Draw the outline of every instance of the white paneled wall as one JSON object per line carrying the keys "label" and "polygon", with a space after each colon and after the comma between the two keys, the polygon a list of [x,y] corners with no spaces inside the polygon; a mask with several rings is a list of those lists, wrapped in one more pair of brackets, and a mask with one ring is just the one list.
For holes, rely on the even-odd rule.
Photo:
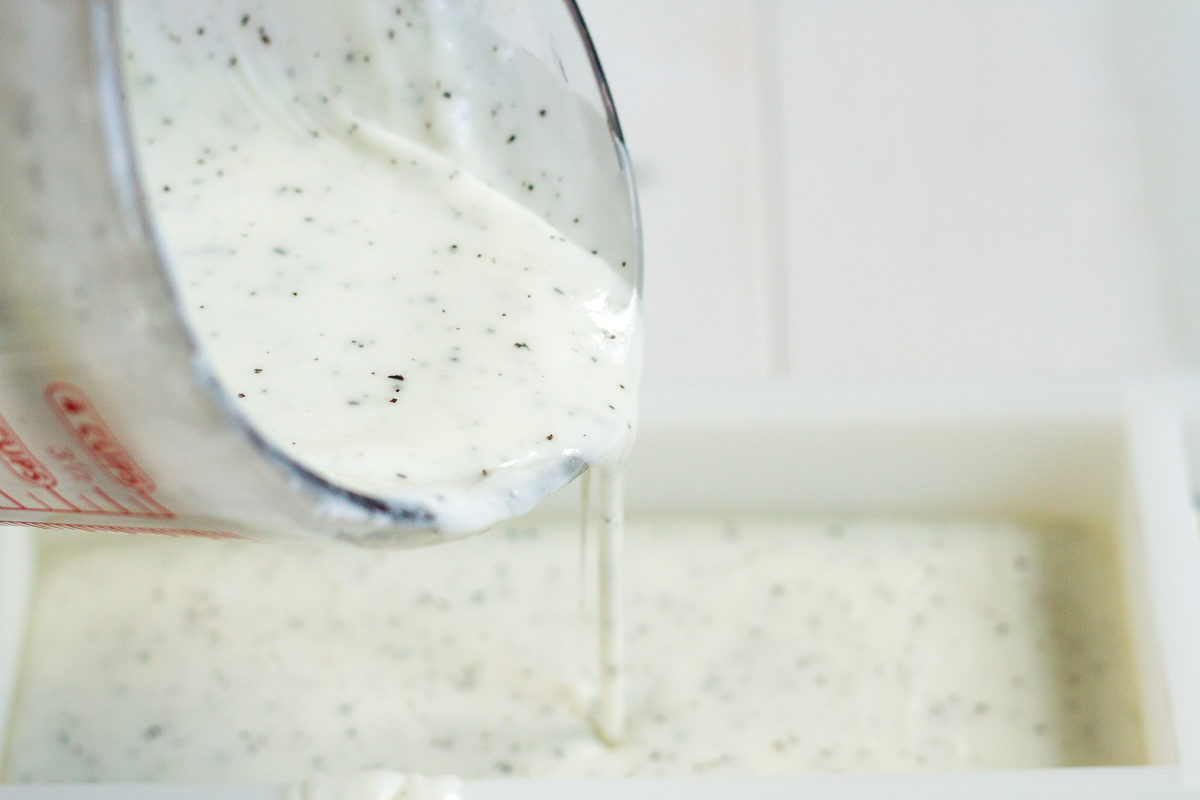
{"label": "white paneled wall", "polygon": [[762,7],[754,2],[677,0],[586,0],[580,3],[608,76],[637,175],[645,233],[646,378],[763,376],[782,364],[780,320],[783,298],[777,274],[779,237],[767,222],[779,206],[764,190],[768,168],[778,171],[778,160],[765,152],[763,113],[773,113],[762,76],[772,64],[764,57]]}
{"label": "white paneled wall", "polygon": [[935,0],[583,0],[583,8],[607,70],[639,176],[646,236],[647,379],[732,378],[787,373],[804,376],[1083,373],[1156,370],[1196,365],[1200,270],[1200,178],[1200,142],[1200,3],[1172,0],[1135,4],[1094,0],[1020,0],[965,3]]}

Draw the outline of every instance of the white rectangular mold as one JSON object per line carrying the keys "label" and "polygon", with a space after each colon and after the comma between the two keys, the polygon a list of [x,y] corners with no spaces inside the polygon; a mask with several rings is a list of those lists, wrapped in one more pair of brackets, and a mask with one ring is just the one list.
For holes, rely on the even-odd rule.
{"label": "white rectangular mold", "polygon": [[[1035,798],[1200,798],[1200,636],[1200,542],[1194,521],[1187,431],[1200,391],[1196,381],[1166,379],[1148,382],[1079,383],[911,382],[836,384],[766,382],[724,387],[694,384],[652,387],[646,392],[644,424],[628,476],[630,514],[761,513],[824,517],[926,518],[1044,518],[1107,522],[1119,535],[1150,766],[905,774],[813,774],[785,777],[466,781],[471,800],[575,798],[793,797],[872,798],[1028,797]],[[36,553],[25,531],[6,530],[0,541],[0,687],[8,694],[14,684]],[[0,786],[0,799],[143,797],[281,797],[287,787],[270,785],[115,786]],[[573,513],[571,496],[553,499],[543,514]]]}

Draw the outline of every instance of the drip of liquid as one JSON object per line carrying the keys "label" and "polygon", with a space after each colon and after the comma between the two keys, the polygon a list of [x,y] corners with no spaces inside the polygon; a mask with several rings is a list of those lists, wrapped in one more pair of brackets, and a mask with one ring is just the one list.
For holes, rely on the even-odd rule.
{"label": "drip of liquid", "polygon": [[[592,724],[598,738],[609,746],[617,746],[625,738],[627,724],[624,617],[622,602],[622,569],[624,522],[623,468],[620,462],[609,462],[593,468],[581,478],[582,524],[580,555],[581,616],[585,629],[593,629],[596,636],[596,647],[591,656],[595,661],[595,684],[596,700]],[[593,537],[590,521],[593,514],[591,484],[593,470],[596,474],[599,508],[596,512],[597,523]],[[585,665],[585,674],[594,672]]]}
{"label": "drip of liquid", "polygon": [[464,795],[462,781],[454,776],[427,776],[420,774],[409,774],[383,769],[372,769],[358,772],[348,776],[332,777],[320,776],[290,784],[285,791],[283,800],[462,800]]}
{"label": "drip of liquid", "polygon": [[618,744],[626,734],[626,689],[623,617],[621,603],[621,566],[624,528],[623,507],[623,478],[620,465],[606,464],[599,467],[602,506],[598,553],[599,571],[599,620],[600,698],[597,721],[600,737],[610,745]]}

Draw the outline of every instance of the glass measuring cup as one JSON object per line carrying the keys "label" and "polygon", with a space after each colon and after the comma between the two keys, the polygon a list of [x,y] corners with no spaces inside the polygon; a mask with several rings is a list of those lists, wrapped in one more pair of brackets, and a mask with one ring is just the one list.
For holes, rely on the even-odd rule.
{"label": "glass measuring cup", "polygon": [[[460,523],[463,504],[485,509],[488,524],[524,511],[587,468],[579,458],[568,456],[477,487],[450,487],[439,504],[416,504],[361,494],[329,482],[273,445],[243,415],[215,379],[180,310],[139,178],[122,87],[117,5],[113,0],[73,3],[33,1],[0,5],[0,462],[0,522],[27,526],[269,539],[336,538],[359,543],[398,546],[422,544],[469,532]],[[585,27],[574,2],[531,1],[443,3],[466,27],[507,43],[510,68],[497,67],[495,76],[516,91],[558,91],[579,99],[574,125],[559,129],[568,157],[591,164],[589,190],[604,213],[570,233],[585,246],[599,240],[629,265],[630,303],[640,290],[640,243],[634,192],[617,119]],[[504,154],[453,136],[424,140],[538,214],[526,192],[505,183]],[[407,137],[402,122],[381,115],[376,122]],[[295,4],[282,4],[274,11],[283,23]],[[290,21],[297,32],[307,24],[300,9]],[[464,38],[461,57],[480,58]]]}

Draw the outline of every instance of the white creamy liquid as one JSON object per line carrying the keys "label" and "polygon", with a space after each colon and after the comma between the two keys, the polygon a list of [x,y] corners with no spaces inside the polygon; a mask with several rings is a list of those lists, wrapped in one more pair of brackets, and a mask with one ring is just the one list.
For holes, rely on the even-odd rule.
{"label": "white creamy liquid", "polygon": [[[599,255],[602,229],[632,226],[626,185],[588,175],[614,151],[589,154],[588,109],[500,40],[443,2],[289,4],[281,10],[127,0],[124,4],[127,96],[157,223],[170,256],[180,300],[216,376],[242,413],[273,445],[338,486],[433,508],[439,531],[455,534],[485,527],[516,507],[489,499],[546,480],[537,471],[563,464],[559,483],[587,464],[617,463],[628,449],[634,431],[640,346],[630,252],[612,243]],[[624,722],[618,587],[620,516],[602,518],[600,732],[609,742],[621,739]],[[599,186],[618,198],[615,211],[579,195]],[[581,143],[580,164],[566,169],[561,150]],[[590,224],[570,239],[551,223],[574,228],[585,217]],[[498,182],[493,187],[462,167],[462,161]]]}
{"label": "white creamy liquid", "polygon": [[577,616],[577,530],[574,523],[512,523],[475,538],[431,548],[395,552],[260,544],[73,535],[43,552],[13,715],[6,778],[15,782],[136,781],[294,781],[311,774],[346,775],[368,767],[470,778],[775,774],[822,771],[1021,768],[1145,763],[1138,694],[1114,542],[1106,530],[1012,522],[859,521],[835,524],[793,519],[674,518],[630,520],[625,536],[629,732],[620,747],[603,746],[585,721],[595,644]]}
{"label": "white creamy liquid", "polygon": [[[615,245],[602,253],[595,235],[559,229],[599,216],[598,225],[631,227],[631,215],[619,222],[599,189],[593,207],[579,198],[597,186],[587,162],[571,173],[550,143],[579,131],[588,112],[562,87],[536,95],[513,70],[537,70],[496,45],[441,3],[282,4],[272,7],[128,0],[124,4],[127,94],[147,190],[185,314],[216,377],[242,414],[270,443],[320,476],[351,491],[433,507],[440,531],[454,534],[482,528],[501,515],[480,498],[507,492],[562,464],[561,483],[587,465],[616,460],[627,450],[635,427],[640,350],[637,299],[627,253]],[[600,187],[628,194],[624,186],[611,181]]]}
{"label": "white creamy liquid", "polygon": [[351,775],[329,777],[319,776],[296,782],[287,787],[282,800],[463,800],[464,794],[461,780],[451,776],[441,776],[431,777],[419,774],[405,774],[390,770],[372,769],[355,772]]}

